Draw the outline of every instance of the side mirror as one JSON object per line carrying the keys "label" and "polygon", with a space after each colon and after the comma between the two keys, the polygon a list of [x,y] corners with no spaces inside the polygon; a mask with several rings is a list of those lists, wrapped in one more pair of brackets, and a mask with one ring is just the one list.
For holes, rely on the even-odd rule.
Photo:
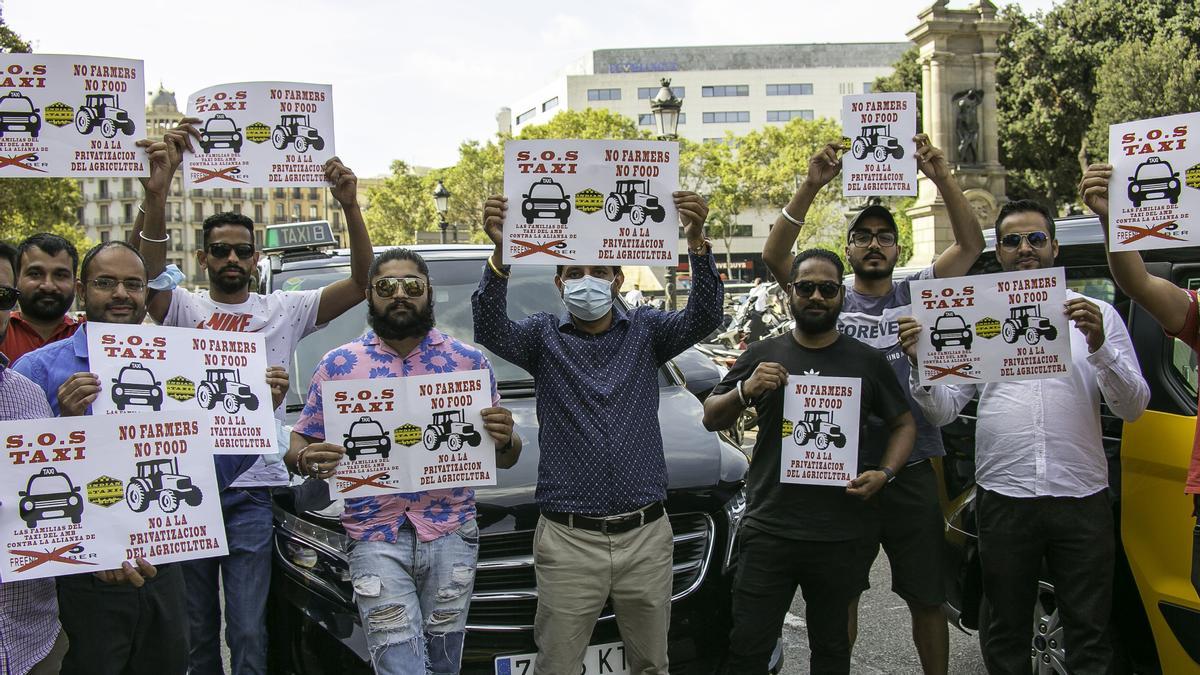
{"label": "side mirror", "polygon": [[26,497],[27,496],[27,492],[23,490],[22,490],[18,492],[18,496],[22,497]]}
{"label": "side mirror", "polygon": [[75,493],[79,493],[80,491],[80,487],[78,486],[74,486],[71,490]]}
{"label": "side mirror", "polygon": [[528,193],[524,193],[526,194],[522,194],[522,197],[526,199],[530,198]]}

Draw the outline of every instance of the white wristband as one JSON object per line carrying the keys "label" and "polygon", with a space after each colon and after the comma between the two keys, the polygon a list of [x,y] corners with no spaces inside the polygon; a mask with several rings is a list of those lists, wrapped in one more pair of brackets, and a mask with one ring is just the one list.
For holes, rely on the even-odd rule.
{"label": "white wristband", "polygon": [[170,234],[166,232],[164,237],[160,239],[147,238],[143,231],[139,231],[138,234],[140,238],[144,241],[152,243],[165,243],[170,241]]}
{"label": "white wristband", "polygon": [[790,222],[798,227],[803,227],[806,222],[802,219],[797,219],[792,216],[786,211],[786,207],[783,207],[780,212],[783,218]]}

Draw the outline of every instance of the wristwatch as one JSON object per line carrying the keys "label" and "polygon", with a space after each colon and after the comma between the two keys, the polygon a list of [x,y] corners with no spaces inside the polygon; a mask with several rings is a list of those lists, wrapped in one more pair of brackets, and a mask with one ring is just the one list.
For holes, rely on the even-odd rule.
{"label": "wristwatch", "polygon": [[892,482],[895,478],[895,474],[889,467],[883,466],[879,470],[884,473],[887,478],[888,483]]}

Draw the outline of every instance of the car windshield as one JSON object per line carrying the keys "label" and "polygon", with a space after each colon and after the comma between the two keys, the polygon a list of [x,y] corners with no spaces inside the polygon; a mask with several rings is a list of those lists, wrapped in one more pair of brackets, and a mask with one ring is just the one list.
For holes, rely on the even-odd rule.
{"label": "car windshield", "polygon": [[351,436],[383,436],[383,430],[380,423],[373,421],[367,422],[359,422],[352,425],[350,432]]}
{"label": "car windshield", "polygon": [[560,200],[564,197],[561,187],[556,184],[550,184],[538,183],[533,186],[530,191],[530,197],[538,199]]}
{"label": "car windshield", "polygon": [[[471,295],[478,286],[484,261],[478,258],[465,260],[427,260],[430,267],[437,329],[458,339],[479,346],[491,362],[499,385],[521,386],[532,382],[529,373],[478,345],[474,335],[471,302]],[[307,394],[309,379],[319,361],[327,352],[362,335],[366,329],[366,302],[357,305],[330,323],[327,327],[304,338],[294,352],[291,372],[305,374],[291,378],[287,402],[289,407],[301,405]],[[553,281],[554,268],[541,266],[515,266],[508,284],[508,317],[519,320],[538,312],[560,313],[564,309]],[[272,276],[272,289],[295,290],[319,289],[349,276],[349,267],[346,263],[328,267],[302,270],[286,270]]]}
{"label": "car windshield", "polygon": [[1171,177],[1171,173],[1170,164],[1163,162],[1154,162],[1141,165],[1137,171],[1137,178],[1141,180],[1167,178]]}
{"label": "car windshield", "polygon": [[10,96],[0,99],[0,112],[19,112],[30,113],[34,110],[31,101],[27,98],[19,96],[14,97]]}
{"label": "car windshield", "polygon": [[227,118],[215,118],[208,121],[206,128],[207,131],[221,131],[223,132],[236,130],[236,126],[232,120]]}
{"label": "car windshield", "polygon": [[65,476],[59,474],[57,475],[44,475],[36,476],[31,480],[28,492],[30,496],[47,494],[64,493],[72,491],[70,483]]}
{"label": "car windshield", "polygon": [[953,329],[958,328],[960,329],[965,327],[965,321],[960,317],[955,316],[953,317],[942,317],[937,320],[937,329]]}
{"label": "car windshield", "polygon": [[124,368],[120,375],[120,382],[126,384],[133,384],[152,385],[154,382],[152,373],[148,370],[140,368]]}

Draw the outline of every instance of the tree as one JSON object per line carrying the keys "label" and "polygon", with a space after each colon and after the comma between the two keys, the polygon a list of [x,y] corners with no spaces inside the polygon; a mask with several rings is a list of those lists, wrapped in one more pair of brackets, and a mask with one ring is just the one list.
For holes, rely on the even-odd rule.
{"label": "tree", "polygon": [[922,129],[923,77],[918,48],[912,47],[903,53],[893,65],[893,71],[890,75],[880,77],[875,80],[872,87],[874,92],[912,92],[916,93],[917,109],[917,129]]}
{"label": "tree", "polygon": [[1109,126],[1130,121],[1196,111],[1200,110],[1200,53],[1195,44],[1182,36],[1166,36],[1159,34],[1148,46],[1140,41],[1129,42],[1115,49],[1105,60],[1096,75],[1096,103],[1091,126],[1087,137],[1089,147],[1096,149],[1096,157],[1103,158],[1107,155]]}
{"label": "tree", "polygon": [[436,178],[440,177],[451,194],[447,216],[447,221],[470,231],[472,241],[483,243],[489,241],[482,229],[484,203],[489,196],[503,193],[503,147],[501,143],[490,140],[485,143],[471,140],[459,145],[459,161],[453,166],[430,175],[429,194],[433,192]]}
{"label": "tree", "polygon": [[391,166],[391,174],[384,179],[382,184],[369,187],[367,193],[369,207],[364,212],[365,223],[374,243],[380,245],[400,245],[416,242],[416,232],[431,230],[437,226],[438,219],[432,195],[433,188],[427,179],[415,174],[405,162],[396,159]]}
{"label": "tree", "polygon": [[[49,232],[60,235],[72,242],[79,251],[86,251],[92,244],[78,227],[76,211],[80,203],[80,192],[76,181],[63,178],[0,178],[0,228],[5,238],[17,243],[28,236],[41,232]],[[30,53],[30,46],[5,24],[0,15],[0,53]]]}

